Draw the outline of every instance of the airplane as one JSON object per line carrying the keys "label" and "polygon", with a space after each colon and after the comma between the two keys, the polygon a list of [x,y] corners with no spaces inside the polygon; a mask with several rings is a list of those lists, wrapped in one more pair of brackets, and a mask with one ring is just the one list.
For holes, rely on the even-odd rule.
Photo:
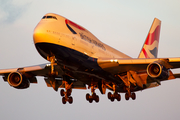
{"label": "airplane", "polygon": [[178,73],[174,74],[170,69],[180,68],[180,58],[157,58],[160,33],[161,22],[159,19],[155,18],[153,22],[138,58],[133,58],[109,46],[102,42],[86,29],[83,27],[60,15],[52,13],[48,13],[42,17],[42,18],[34,30],[33,37],[35,46],[40,55],[50,63],[26,67],[23,67],[11,69],[0,69],[0,75],[3,77],[4,81],[9,83],[9,85],[17,89],[24,89],[29,88],[31,83],[37,83],[37,76],[43,76],[48,87],[52,87],[56,92],[61,87],[60,94],[62,97],[62,103],[66,104],[68,101],[71,105],[73,102],[73,98],[71,94],[73,89],[91,89],[91,94],[87,93],[85,97],[90,104],[94,101],[98,103],[99,101],[99,97],[94,90],[99,89],[101,94],[106,94],[107,89],[111,91],[107,95],[108,99],[113,102],[115,100],[120,101],[121,97],[120,93],[125,93],[125,99],[128,100],[131,98],[135,101],[136,97],[135,92],[144,90],[150,88],[159,86],[162,81],[180,78],[180,74]]}

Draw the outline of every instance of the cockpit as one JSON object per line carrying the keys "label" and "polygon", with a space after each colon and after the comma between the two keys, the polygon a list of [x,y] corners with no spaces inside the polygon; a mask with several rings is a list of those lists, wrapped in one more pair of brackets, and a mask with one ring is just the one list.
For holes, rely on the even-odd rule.
{"label": "cockpit", "polygon": [[58,19],[54,16],[43,16],[42,20],[43,19],[56,19],[56,20]]}

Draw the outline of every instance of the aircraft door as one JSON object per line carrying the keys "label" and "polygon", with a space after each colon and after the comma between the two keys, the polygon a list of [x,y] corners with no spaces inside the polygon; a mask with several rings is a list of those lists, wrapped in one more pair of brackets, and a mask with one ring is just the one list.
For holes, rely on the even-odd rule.
{"label": "aircraft door", "polygon": [[71,42],[72,49],[75,49],[75,44],[77,40],[76,37],[72,37]]}

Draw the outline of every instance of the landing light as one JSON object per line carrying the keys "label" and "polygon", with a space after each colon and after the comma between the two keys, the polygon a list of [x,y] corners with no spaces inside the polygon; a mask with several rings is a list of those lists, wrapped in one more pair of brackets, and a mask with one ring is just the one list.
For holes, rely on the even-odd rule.
{"label": "landing light", "polygon": [[118,62],[118,60],[116,59],[112,59],[109,61],[114,62]]}
{"label": "landing light", "polygon": [[45,65],[48,67],[52,65],[50,64]]}

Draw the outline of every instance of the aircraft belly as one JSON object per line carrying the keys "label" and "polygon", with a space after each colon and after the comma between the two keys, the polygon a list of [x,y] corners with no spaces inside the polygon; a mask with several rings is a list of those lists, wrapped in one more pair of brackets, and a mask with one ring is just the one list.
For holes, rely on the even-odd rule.
{"label": "aircraft belly", "polygon": [[97,60],[98,59],[94,58],[87,56],[87,55],[67,47],[62,46],[50,43],[37,43],[35,46],[42,57],[47,58],[47,55],[54,54],[56,58],[59,65],[68,67],[72,76],[73,76],[77,79],[79,79],[84,82],[87,83],[88,83],[93,79],[96,81],[102,80],[115,82],[116,83],[122,83],[122,81],[116,79],[109,73],[108,73],[105,71],[98,65]]}

